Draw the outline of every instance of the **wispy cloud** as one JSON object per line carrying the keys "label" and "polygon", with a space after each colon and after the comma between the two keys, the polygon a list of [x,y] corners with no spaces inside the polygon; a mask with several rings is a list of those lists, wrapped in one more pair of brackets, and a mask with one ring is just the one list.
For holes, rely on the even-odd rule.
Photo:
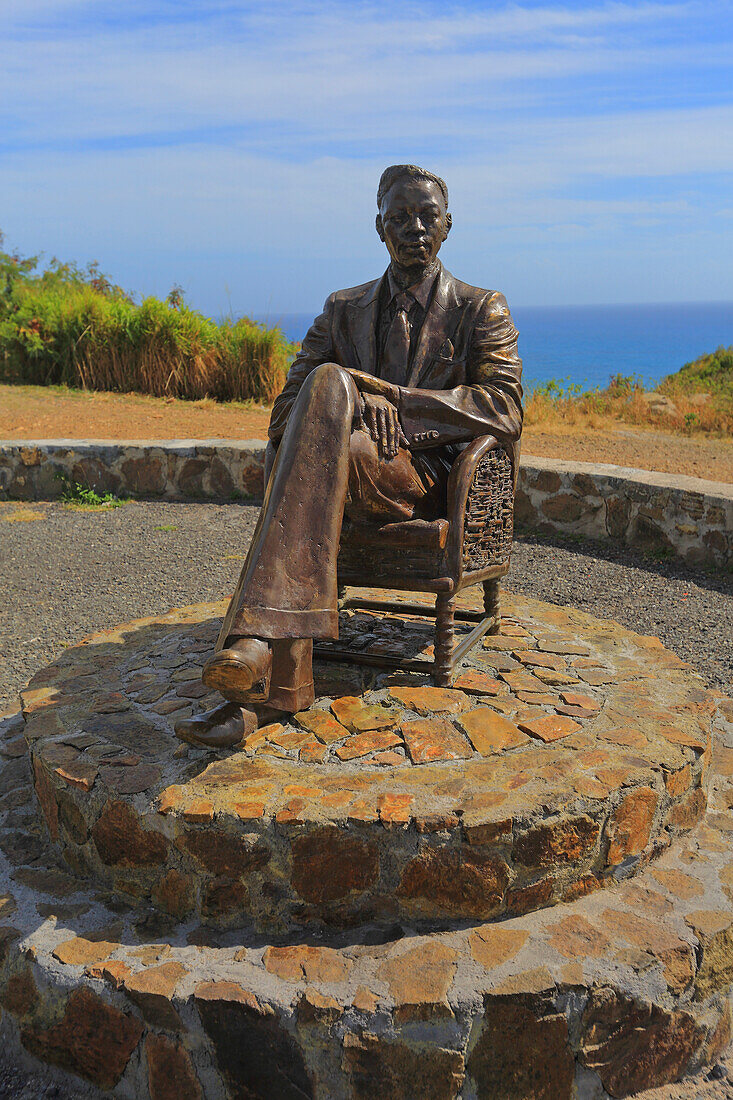
{"label": "wispy cloud", "polygon": [[[628,257],[643,247],[633,264],[649,283],[648,257],[679,251],[646,298],[665,297],[664,281],[697,270],[699,298],[726,269],[713,226],[729,204],[733,154],[733,96],[729,95],[733,20],[723,0],[634,3],[532,0],[490,9],[485,2],[423,3],[177,0],[7,0],[3,7],[4,64],[0,69],[0,192],[3,226],[20,246],[96,257],[128,284],[157,292],[179,279],[203,307],[217,310],[225,281],[236,291],[238,308],[308,308],[335,285],[362,281],[382,259],[371,226],[375,182],[384,163],[407,159],[425,163],[447,176],[456,213],[451,261],[466,277],[511,283],[524,302],[561,288],[577,298],[618,298],[629,285]],[[572,254],[576,283],[557,284],[556,272]],[[499,266],[498,274],[482,272],[488,253]],[[699,260],[689,257],[692,236],[699,241]]]}

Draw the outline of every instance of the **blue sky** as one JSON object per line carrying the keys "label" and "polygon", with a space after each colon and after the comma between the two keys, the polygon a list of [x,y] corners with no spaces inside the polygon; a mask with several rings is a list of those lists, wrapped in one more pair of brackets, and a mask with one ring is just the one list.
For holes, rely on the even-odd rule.
{"label": "blue sky", "polygon": [[503,290],[512,305],[733,299],[733,5],[730,0],[667,2],[399,2],[262,0],[4,0],[0,6],[0,226],[10,247],[83,261],[96,258],[115,281],[139,293],[165,294],[173,283],[181,283],[191,304],[211,314],[316,311],[330,290],[366,281],[384,269],[386,255],[373,229],[376,182],[384,165],[407,161],[422,164],[447,178],[455,226],[442,254],[447,266],[466,281]]}

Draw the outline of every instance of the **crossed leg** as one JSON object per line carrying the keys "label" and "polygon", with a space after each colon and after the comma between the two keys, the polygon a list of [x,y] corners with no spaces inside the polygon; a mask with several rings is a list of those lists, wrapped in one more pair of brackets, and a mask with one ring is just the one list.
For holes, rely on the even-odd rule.
{"label": "crossed leg", "polygon": [[220,691],[230,703],[203,716],[177,723],[176,731],[182,739],[206,744],[237,743],[254,721],[244,709],[241,728],[235,708],[256,704],[289,713],[313,703],[312,638],[338,638],[337,581],[337,555],[344,514],[354,521],[382,523],[410,519],[431,494],[432,487],[416,467],[409,450],[401,446],[395,458],[381,459],[378,447],[361,425],[358,391],[350,375],[336,364],[324,364],[310,373],[293,405],[270,477],[250,549],[217,642],[216,651],[203,670],[204,683]]}

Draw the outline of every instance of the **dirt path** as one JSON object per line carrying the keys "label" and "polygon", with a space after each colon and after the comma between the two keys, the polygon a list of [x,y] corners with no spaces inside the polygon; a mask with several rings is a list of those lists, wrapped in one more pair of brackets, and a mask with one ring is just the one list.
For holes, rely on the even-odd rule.
{"label": "dirt path", "polygon": [[[189,402],[132,395],[98,394],[39,387],[17,387],[2,385],[0,389],[0,439],[47,439],[56,438],[137,439],[210,438],[265,439],[270,410],[257,406],[222,404],[211,401]],[[733,439],[714,439],[701,435],[691,437],[621,425],[616,429],[552,427],[525,425],[522,449],[530,455],[610,463],[733,483]]]}

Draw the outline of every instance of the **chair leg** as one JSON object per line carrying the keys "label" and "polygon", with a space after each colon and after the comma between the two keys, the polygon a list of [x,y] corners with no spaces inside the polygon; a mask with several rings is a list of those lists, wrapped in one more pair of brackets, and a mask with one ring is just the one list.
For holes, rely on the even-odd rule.
{"label": "chair leg", "polygon": [[500,588],[498,579],[483,581],[484,605],[485,616],[495,617],[495,622],[489,630],[487,634],[495,634],[499,633],[500,627]]}
{"label": "chair leg", "polygon": [[440,594],[436,598],[436,623],[434,645],[434,668],[433,677],[435,685],[441,687],[446,687],[450,686],[453,676],[454,622],[455,599],[449,596]]}

